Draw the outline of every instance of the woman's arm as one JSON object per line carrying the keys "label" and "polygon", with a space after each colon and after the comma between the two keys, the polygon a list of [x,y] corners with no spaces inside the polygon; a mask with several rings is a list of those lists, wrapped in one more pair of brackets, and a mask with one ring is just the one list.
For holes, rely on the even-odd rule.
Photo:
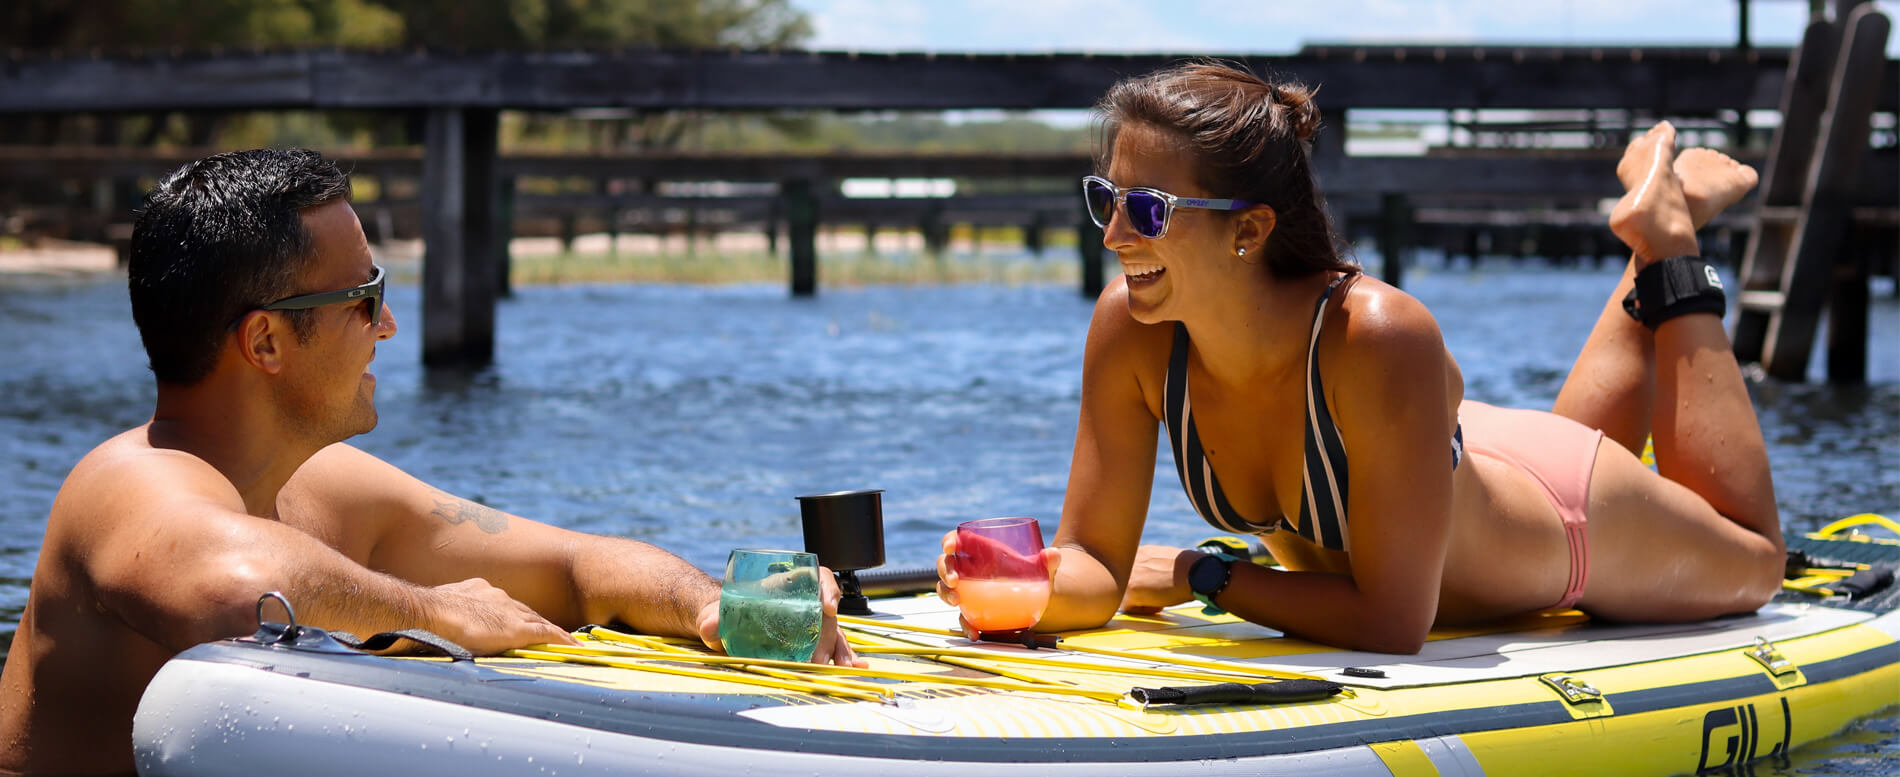
{"label": "woman's arm", "polygon": [[1038,628],[1051,631],[1093,627],[1109,621],[1119,605],[1136,555],[1150,497],[1156,454],[1158,419],[1145,398],[1140,367],[1158,358],[1165,364],[1165,349],[1157,356],[1154,345],[1171,343],[1164,327],[1144,326],[1127,315],[1126,283],[1118,278],[1097,302],[1085,349],[1080,416],[1062,516],[1053,545],[1062,551],[1052,600]]}
{"label": "woman's arm", "polygon": [[1436,616],[1450,529],[1452,475],[1450,443],[1454,425],[1447,386],[1448,357],[1434,320],[1420,303],[1395,289],[1362,281],[1340,337],[1322,337],[1320,360],[1330,407],[1348,453],[1350,477],[1347,497],[1350,574],[1282,571],[1236,563],[1230,584],[1215,601],[1240,617],[1331,645],[1378,652],[1417,653]]}

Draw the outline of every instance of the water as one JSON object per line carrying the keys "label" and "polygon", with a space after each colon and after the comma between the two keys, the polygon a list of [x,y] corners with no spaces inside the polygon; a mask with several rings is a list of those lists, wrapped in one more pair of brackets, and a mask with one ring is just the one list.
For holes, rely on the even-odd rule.
{"label": "water", "polygon": [[[522,288],[500,308],[496,365],[472,374],[425,373],[420,367],[417,288],[392,286],[390,304],[404,330],[381,347],[376,366],[381,426],[355,443],[442,488],[523,515],[584,531],[640,538],[673,550],[704,569],[718,569],[732,547],[803,547],[795,495],[883,487],[888,565],[929,565],[943,533],[964,519],[1025,515],[1050,523],[1058,519],[1076,422],[1082,349],[1091,307],[1068,285],[825,288],[815,300],[790,300],[780,284],[709,287],[611,285]],[[22,608],[51,499],[69,467],[97,441],[149,417],[153,392],[120,280],[0,287],[0,470],[12,473],[0,496],[0,643],[8,642]],[[1804,531],[1841,516],[1900,506],[1900,303],[1878,293],[1868,387],[1764,384],[1754,387],[1787,530]],[[1408,277],[1408,289],[1430,306],[1466,376],[1469,396],[1505,405],[1549,407],[1615,277],[1613,270],[1509,270],[1500,265],[1483,271],[1420,271]],[[1900,714],[1889,712],[1799,755],[1787,774],[1900,774]],[[1146,540],[1190,544],[1211,533],[1186,504],[1165,451],[1158,457]]]}
{"label": "water", "polygon": [[790,593],[767,594],[748,589],[725,588],[721,593],[719,635],[725,649],[730,655],[790,661],[804,661],[810,659],[819,640],[823,614],[815,589],[801,595]]}

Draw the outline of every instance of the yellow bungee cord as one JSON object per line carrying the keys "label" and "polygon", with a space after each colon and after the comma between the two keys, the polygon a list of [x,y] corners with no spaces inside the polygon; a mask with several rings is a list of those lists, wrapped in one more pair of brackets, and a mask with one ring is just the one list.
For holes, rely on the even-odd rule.
{"label": "yellow bungee cord", "polygon": [[[961,637],[960,633],[942,629],[840,616],[854,649],[862,655],[917,657],[981,672],[993,677],[970,677],[726,656],[701,652],[693,640],[637,635],[597,626],[575,633],[582,646],[548,644],[508,651],[503,656],[638,670],[865,701],[890,702],[896,694],[892,687],[849,678],[878,679],[1076,697],[1130,707],[1126,692],[1087,688],[1043,678],[1005,665],[1103,673],[1113,676],[1182,679],[1213,683],[1254,681],[1261,679],[1321,679],[1310,675],[1173,657],[1166,658],[1070,644],[1068,650],[1136,661],[1145,666],[1115,666],[1063,658],[1058,655],[1032,655],[928,645],[890,634],[873,634],[864,628]],[[1179,664],[1187,669],[1151,665],[1161,662]]]}
{"label": "yellow bungee cord", "polygon": [[[1900,542],[1900,523],[1876,513],[1862,513],[1832,522],[1812,533],[1813,538],[1842,539],[1859,542]],[[1826,597],[1843,595],[1832,586],[1864,570],[1871,569],[1871,565],[1862,563],[1840,568],[1803,568],[1800,577],[1784,580],[1783,585],[1784,590]],[[1852,530],[1866,526],[1878,526],[1894,534],[1894,539],[1878,539]]]}
{"label": "yellow bungee cord", "polygon": [[1814,533],[1818,537],[1833,537],[1850,529],[1870,525],[1883,527],[1895,535],[1895,539],[1900,540],[1900,523],[1881,515],[1872,513],[1863,513],[1838,520],[1826,525]]}

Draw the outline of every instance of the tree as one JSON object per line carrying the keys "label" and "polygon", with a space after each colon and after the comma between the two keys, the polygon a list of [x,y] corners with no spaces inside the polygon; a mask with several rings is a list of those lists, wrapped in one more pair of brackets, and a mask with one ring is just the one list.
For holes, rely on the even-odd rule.
{"label": "tree", "polygon": [[[799,46],[811,37],[811,22],[788,0],[0,0],[0,47],[63,51],[204,50],[226,47],[333,46],[351,48],[415,47],[482,51],[619,47],[706,48],[711,47],[778,48]],[[164,113],[133,117],[43,117],[20,120],[0,119],[0,141],[38,143],[81,137],[95,143],[132,142],[143,145],[169,141],[202,146],[234,123],[225,117],[197,113],[176,117]],[[524,133],[594,137],[593,147],[669,148],[705,121],[700,115],[667,113],[586,122],[581,132],[567,132],[575,119],[536,117],[524,122]],[[358,115],[328,114],[329,137],[346,138],[387,133],[388,120]],[[238,132],[248,140],[270,142],[285,118],[260,116],[235,121]],[[781,131],[797,131],[806,124],[794,119],[763,117]],[[292,119],[299,136],[310,137],[309,123]]]}
{"label": "tree", "polygon": [[0,12],[0,45],[19,48],[55,50],[201,50],[219,47],[269,47],[305,45],[386,46],[399,42],[405,21],[390,9],[371,0],[10,0]]}

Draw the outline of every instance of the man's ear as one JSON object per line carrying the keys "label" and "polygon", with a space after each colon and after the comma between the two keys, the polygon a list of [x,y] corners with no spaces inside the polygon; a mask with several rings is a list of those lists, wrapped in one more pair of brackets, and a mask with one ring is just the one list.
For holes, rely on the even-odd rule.
{"label": "man's ear", "polygon": [[285,338],[293,335],[288,330],[288,322],[265,311],[252,311],[244,316],[238,325],[234,344],[241,358],[248,364],[269,374],[276,374],[281,371],[283,362]]}
{"label": "man's ear", "polygon": [[1261,257],[1268,238],[1277,224],[1277,215],[1271,207],[1264,205],[1256,205],[1241,211],[1237,220],[1234,250],[1237,255],[1253,258]]}

